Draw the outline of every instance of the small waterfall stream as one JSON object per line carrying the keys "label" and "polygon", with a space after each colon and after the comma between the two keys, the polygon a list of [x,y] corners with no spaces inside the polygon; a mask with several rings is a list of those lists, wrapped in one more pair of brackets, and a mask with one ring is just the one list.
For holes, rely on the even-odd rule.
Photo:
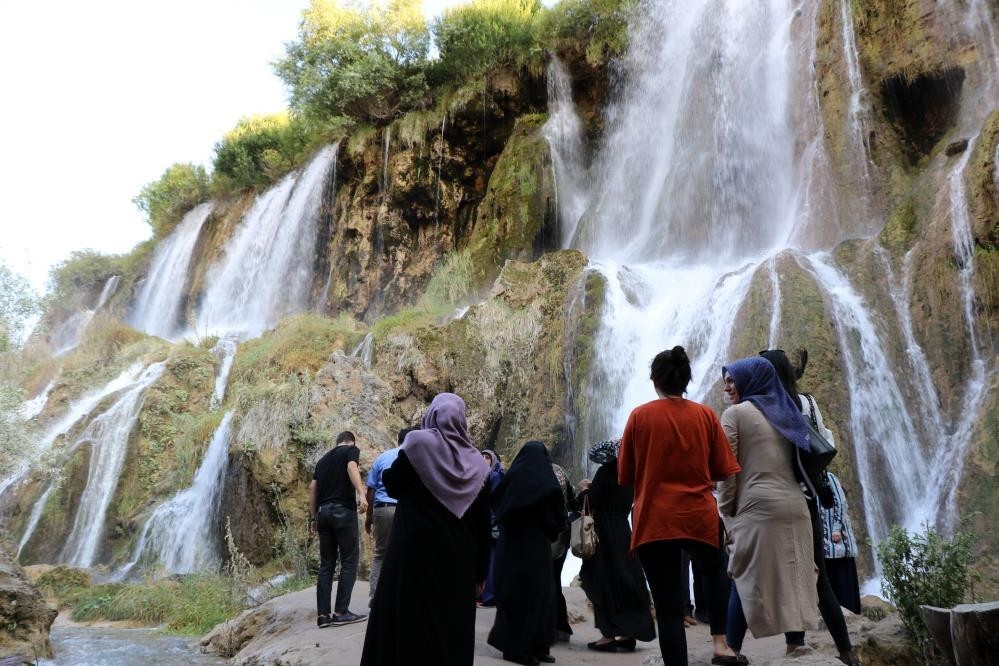
{"label": "small waterfall stream", "polygon": [[153,569],[165,574],[186,573],[211,570],[217,567],[220,561],[217,518],[228,464],[228,452],[230,428],[233,412],[229,411],[223,417],[211,440],[190,487],[178,493],[171,499],[159,505],[145,522],[131,561],[123,567],[117,576],[122,579],[141,563],[144,568]]}
{"label": "small waterfall stream", "polygon": [[203,334],[257,336],[287,314],[308,310],[317,237],[317,221],[326,182],[337,155],[337,144],[322,149],[303,170],[286,175],[277,185],[258,197],[224,248],[224,256],[208,270],[206,278],[207,287],[197,319],[197,330]]}
{"label": "small waterfall stream", "polygon": [[373,364],[373,344],[374,342],[373,333],[368,332],[364,337],[360,343],[356,346],[351,355],[361,359],[364,367],[370,369]]}
{"label": "small waterfall stream", "polygon": [[52,354],[56,357],[64,356],[78,346],[88,325],[95,315],[110,299],[116,291],[121,279],[120,275],[112,275],[106,281],[93,307],[74,313],[57,327],[49,337],[49,343],[55,350]]}
{"label": "small waterfall stream", "polygon": [[174,230],[158,244],[148,273],[136,297],[129,320],[132,326],[151,335],[171,339],[186,327],[182,319],[182,307],[185,297],[185,291],[195,246],[204,225],[214,208],[214,203],[208,202],[198,205],[188,212]]}
{"label": "small waterfall stream", "polygon": [[24,479],[31,467],[35,463],[51,450],[58,438],[68,433],[97,407],[99,403],[112,394],[118,392],[136,381],[142,369],[142,365],[136,364],[127,369],[100,389],[83,395],[70,405],[67,412],[46,428],[45,432],[39,439],[31,455],[23,461],[18,470],[0,482],[0,500],[5,492],[16,483]]}
{"label": "small waterfall stream", "polygon": [[216,375],[210,406],[213,410],[221,406],[224,399],[230,373],[237,349],[237,342],[235,338],[223,337],[215,344],[211,352],[219,360],[219,369]]}
{"label": "small waterfall stream", "polygon": [[80,498],[73,525],[62,552],[61,560],[73,566],[86,567],[93,565],[104,529],[105,518],[125,460],[129,438],[138,418],[146,391],[164,372],[165,364],[161,362],[148,366],[133,384],[127,388],[107,410],[91,421],[77,439],[74,448],[89,444],[91,448],[89,471],[86,485]]}

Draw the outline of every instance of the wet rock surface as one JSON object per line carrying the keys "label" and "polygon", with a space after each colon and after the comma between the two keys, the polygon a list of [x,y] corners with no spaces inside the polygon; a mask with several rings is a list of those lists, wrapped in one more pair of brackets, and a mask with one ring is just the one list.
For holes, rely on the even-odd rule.
{"label": "wet rock surface", "polygon": [[49,630],[58,612],[48,606],[38,589],[29,581],[14,557],[7,532],[0,530],[0,655],[23,656],[29,660],[52,655],[49,641]]}

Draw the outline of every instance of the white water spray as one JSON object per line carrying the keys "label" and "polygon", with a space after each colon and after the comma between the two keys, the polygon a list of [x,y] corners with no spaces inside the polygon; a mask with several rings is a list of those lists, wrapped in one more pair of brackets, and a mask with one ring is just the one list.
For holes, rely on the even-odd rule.
{"label": "white water spray", "polygon": [[106,411],[91,421],[77,439],[74,448],[89,444],[91,448],[87,483],[80,498],[73,525],[62,552],[61,561],[76,567],[88,567],[94,564],[99,543],[104,533],[106,514],[117,485],[127,452],[129,438],[138,419],[146,391],[164,372],[165,364],[161,362],[150,365],[130,387],[126,389]]}
{"label": "white water spray", "polygon": [[317,218],[322,205],[326,182],[337,154],[337,145],[321,150],[302,171],[291,173],[257,199],[225,246],[223,258],[209,269],[206,278],[207,287],[197,320],[197,328],[200,333],[257,336],[287,314],[308,310],[317,236]]}
{"label": "white water spray", "polygon": [[148,273],[137,295],[129,321],[133,327],[149,334],[171,339],[186,328],[182,311],[194,250],[204,224],[213,210],[215,204],[207,201],[191,209],[172,232],[158,244]]}
{"label": "white water spray", "polygon": [[163,574],[189,573],[213,570],[220,562],[217,520],[228,463],[228,451],[230,428],[233,412],[229,411],[224,415],[209,444],[191,486],[156,508],[144,525],[131,561],[122,568],[118,577],[123,578],[139,564]]}

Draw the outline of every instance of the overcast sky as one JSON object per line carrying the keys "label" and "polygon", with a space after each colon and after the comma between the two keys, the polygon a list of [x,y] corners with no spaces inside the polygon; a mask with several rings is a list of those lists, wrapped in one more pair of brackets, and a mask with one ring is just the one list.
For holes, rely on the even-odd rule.
{"label": "overcast sky", "polygon": [[[46,2],[0,0],[0,147],[0,256],[41,290],[50,267],[77,249],[90,248],[109,253],[125,252],[149,236],[149,230],[131,201],[145,183],[155,180],[173,162],[209,163],[214,143],[244,115],[277,111],[285,107],[285,91],[268,64],[283,53],[283,44],[295,37],[301,11],[309,0],[92,0],[50,0]],[[425,0],[426,12],[432,16],[454,0]]]}

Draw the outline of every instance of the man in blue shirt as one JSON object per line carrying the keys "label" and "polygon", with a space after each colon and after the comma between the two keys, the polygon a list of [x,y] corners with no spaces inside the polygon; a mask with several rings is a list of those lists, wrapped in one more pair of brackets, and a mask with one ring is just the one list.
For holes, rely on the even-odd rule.
{"label": "man in blue shirt", "polygon": [[[368,504],[373,508],[367,514],[365,520],[365,531],[374,538],[374,549],[369,578],[369,608],[373,601],[382,564],[387,548],[397,500],[387,494],[382,478],[384,471],[390,468],[397,458],[400,448],[398,446],[381,453],[373,463],[366,480]],[[406,428],[398,432],[397,444],[401,445],[407,433],[417,428]]]}

